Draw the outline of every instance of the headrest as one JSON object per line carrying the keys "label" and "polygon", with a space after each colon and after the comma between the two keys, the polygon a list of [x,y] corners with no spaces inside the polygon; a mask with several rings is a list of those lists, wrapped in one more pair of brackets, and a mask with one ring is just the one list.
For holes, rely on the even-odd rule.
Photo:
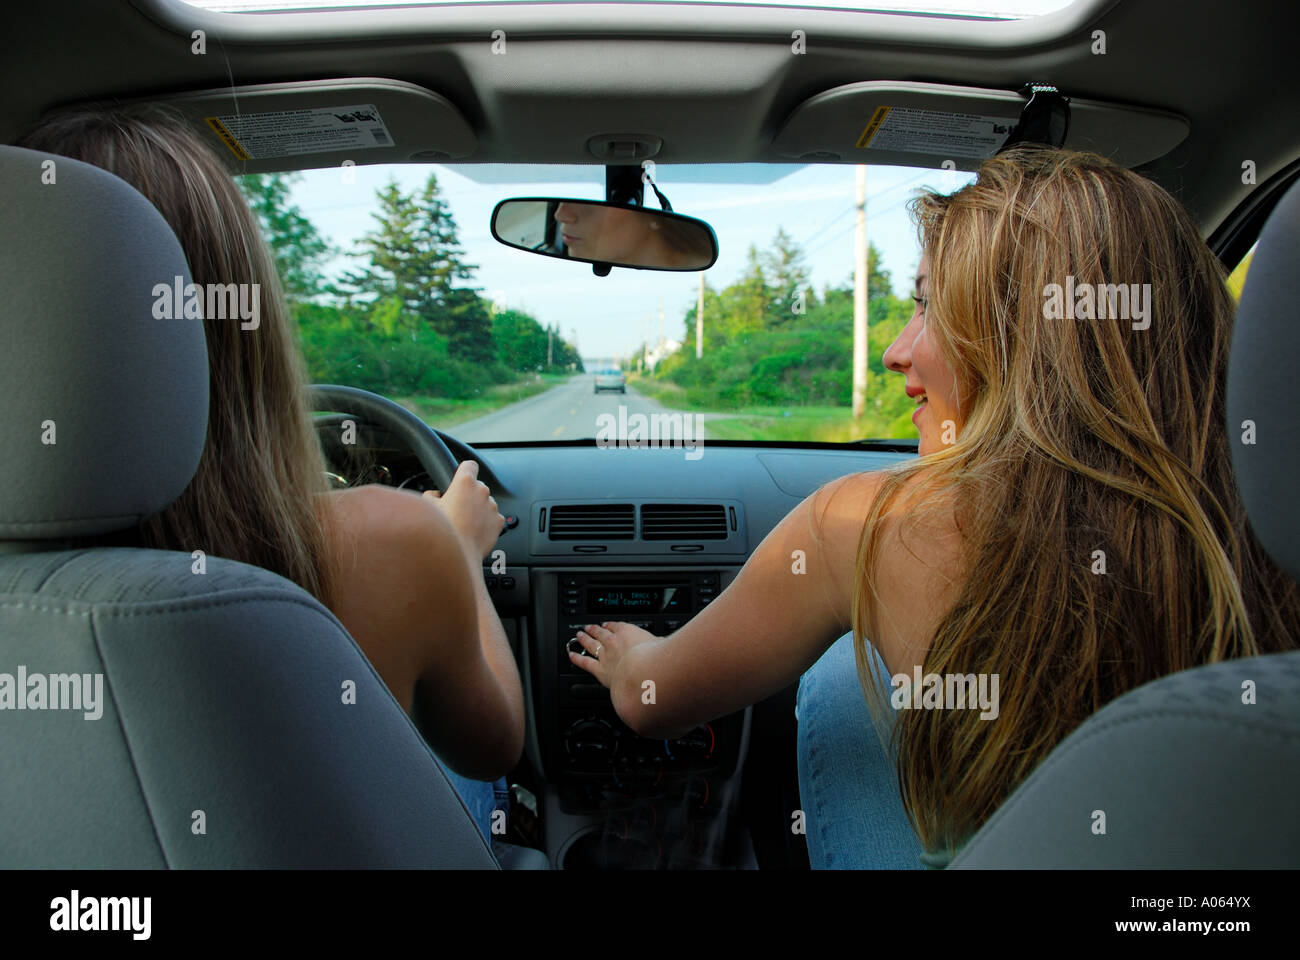
{"label": "headrest", "polygon": [[99,534],[129,527],[173,502],[192,479],[205,441],[208,410],[208,363],[202,320],[154,318],[162,286],[171,291],[190,283],[189,268],[177,238],[158,211],[125,181],[93,165],[41,152],[0,145],[0,205],[4,233],[0,241],[0,508],[0,540],[33,540]]}
{"label": "headrest", "polygon": [[1228,432],[1238,484],[1253,528],[1269,555],[1294,579],[1300,580],[1300,483],[1300,424],[1297,420],[1297,367],[1300,363],[1300,185],[1299,181],[1283,196],[1261,232],[1240,298],[1230,354],[1227,393]]}

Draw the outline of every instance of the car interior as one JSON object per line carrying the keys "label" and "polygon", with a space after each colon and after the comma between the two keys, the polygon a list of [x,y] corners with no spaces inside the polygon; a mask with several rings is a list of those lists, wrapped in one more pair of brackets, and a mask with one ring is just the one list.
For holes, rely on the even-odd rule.
{"label": "car interior", "polygon": [[[420,707],[408,718],[337,618],[305,591],[262,569],[211,556],[200,578],[168,552],[68,543],[119,531],[169,505],[190,482],[206,434],[209,372],[202,336],[149,336],[150,276],[190,273],[173,233],[154,209],[121,180],[86,164],[60,163],[57,192],[41,185],[46,154],[12,146],[47,112],[95,102],[160,103],[176,108],[238,175],[328,169],[344,165],[575,164],[602,178],[606,205],[654,204],[688,222],[691,208],[671,209],[673,165],[874,164],[972,172],[997,145],[897,135],[868,149],[887,115],[993,119],[1002,139],[1015,130],[1107,156],[1163,184],[1189,211],[1229,273],[1253,250],[1231,351],[1228,430],[1250,418],[1268,444],[1233,449],[1252,525],[1282,569],[1300,579],[1300,519],[1294,495],[1300,452],[1289,368],[1300,359],[1300,133],[1294,39],[1275,5],[1074,0],[1034,16],[821,6],[680,2],[369,4],[191,4],[178,0],[69,0],[6,7],[0,128],[2,350],[0,356],[0,672],[55,657],[61,671],[104,675],[103,722],[17,711],[0,718],[0,866],[42,868],[808,869],[807,843],[797,830],[795,687],[669,741],[638,737],[615,715],[608,692],[568,660],[568,640],[586,623],[623,618],[666,637],[724,592],[767,532],[822,483],[917,456],[916,440],[708,440],[707,454],[598,444],[593,436],[475,441],[432,426],[393,399],[338,383],[313,386],[323,451],[336,478],[357,478],[359,455],[394,486],[445,489],[459,462],[474,459],[508,523],[484,572],[522,676],[528,714],[525,753],[511,775],[512,831],[488,843],[426,745]],[[1167,677],[1108,703],[1053,751],[954,860],[950,868],[1283,868],[1300,866],[1300,651],[1257,658],[1258,704],[1247,714],[1220,690],[1241,664],[1214,664]],[[246,151],[209,118],[320,111],[360,103],[378,109],[388,144],[300,152]],[[580,256],[594,267],[567,265],[539,196],[494,218],[495,239],[551,258],[557,282],[658,265]],[[620,403],[637,383],[607,362],[580,382],[588,401]],[[1107,797],[1107,842],[1069,826],[1098,792]],[[345,419],[361,425],[359,450],[335,442]],[[342,708],[334,695],[342,678],[355,683],[355,703]],[[41,441],[45,422],[58,424],[57,444]],[[213,827],[197,841],[198,810]]]}

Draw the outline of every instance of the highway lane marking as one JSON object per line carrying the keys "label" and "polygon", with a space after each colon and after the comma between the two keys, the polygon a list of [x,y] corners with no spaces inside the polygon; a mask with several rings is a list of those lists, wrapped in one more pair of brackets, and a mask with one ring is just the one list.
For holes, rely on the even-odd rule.
{"label": "highway lane marking", "polygon": [[564,428],[561,424],[561,426],[557,427],[553,433],[553,437],[558,437],[563,432]]}

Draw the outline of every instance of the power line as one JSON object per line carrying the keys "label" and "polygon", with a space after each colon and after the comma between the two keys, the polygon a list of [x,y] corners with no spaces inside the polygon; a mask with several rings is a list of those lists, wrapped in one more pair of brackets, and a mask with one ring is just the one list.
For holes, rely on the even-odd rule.
{"label": "power line", "polygon": [[921,173],[908,180],[884,189],[875,194],[867,196],[867,201],[868,205],[873,201],[893,190],[908,187],[929,176],[933,171],[929,168],[925,168]]}
{"label": "power line", "polygon": [[[893,191],[901,188],[905,188],[929,176],[932,171],[928,169],[908,180],[888,187],[868,196],[866,199],[869,209],[872,202]],[[856,205],[850,205],[843,210],[823,226],[807,237],[801,245],[808,253],[814,252],[808,249],[808,245],[845,216],[855,211]],[[844,232],[831,239],[843,236]],[[824,244],[816,248],[822,249]]]}
{"label": "power line", "polygon": [[832,244],[843,237],[856,228],[856,223],[853,223],[843,230],[823,242],[816,247],[805,251],[806,255],[810,256],[820,250]]}
{"label": "power line", "polygon": [[855,209],[854,206],[849,206],[839,213],[835,217],[804,240],[801,246],[805,248],[819,235]]}

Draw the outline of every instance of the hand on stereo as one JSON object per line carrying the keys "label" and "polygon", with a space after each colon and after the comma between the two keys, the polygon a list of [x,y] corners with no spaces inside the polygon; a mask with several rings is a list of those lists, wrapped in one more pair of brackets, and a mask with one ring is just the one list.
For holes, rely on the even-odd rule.
{"label": "hand on stereo", "polygon": [[[607,688],[613,688],[617,672],[630,651],[641,644],[658,639],[654,635],[645,630],[626,622],[606,622],[599,625],[588,625],[569,641],[568,652],[570,661],[593,676]],[[583,655],[583,649],[590,655]]]}

